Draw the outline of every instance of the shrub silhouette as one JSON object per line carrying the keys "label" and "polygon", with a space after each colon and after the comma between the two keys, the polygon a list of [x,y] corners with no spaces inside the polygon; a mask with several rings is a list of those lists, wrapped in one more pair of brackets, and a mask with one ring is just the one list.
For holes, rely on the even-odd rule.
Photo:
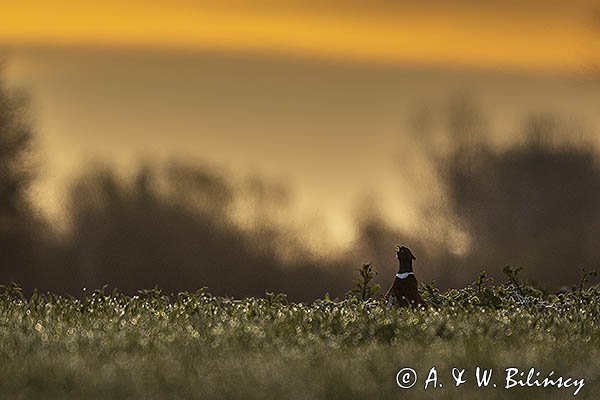
{"label": "shrub silhouette", "polygon": [[575,282],[582,267],[597,265],[600,261],[600,167],[597,151],[589,144],[554,140],[551,122],[543,119],[530,122],[525,141],[501,150],[484,143],[473,146],[458,146],[438,163],[440,174],[446,189],[451,212],[472,237],[472,249],[467,261],[470,264],[491,265],[497,272],[501,265],[520,265],[532,272],[534,278],[549,284],[562,285]]}
{"label": "shrub silhouette", "polygon": [[[129,180],[120,178],[110,169],[100,168],[93,169],[81,178],[73,188],[70,213],[72,218],[72,257],[80,272],[81,285],[94,288],[107,284],[127,293],[135,293],[138,289],[159,286],[167,293],[206,287],[217,294],[239,297],[265,295],[265,290],[288,293],[291,299],[308,299],[320,297],[327,289],[338,296],[347,288],[350,278],[344,279],[337,266],[313,259],[291,233],[272,225],[245,228],[233,219],[233,205],[240,196],[247,198],[252,197],[242,189],[236,189],[228,179],[208,168],[177,163],[162,167],[143,167]],[[278,251],[281,245],[291,246],[292,261],[283,258]],[[271,196],[267,185],[263,185],[261,196]],[[251,208],[258,209],[259,205],[254,204]]]}
{"label": "shrub silhouette", "polygon": [[39,282],[37,278],[40,271],[36,266],[46,246],[43,240],[44,227],[41,220],[37,215],[30,199],[29,192],[35,176],[35,171],[32,152],[34,133],[28,109],[27,97],[21,93],[9,90],[5,85],[0,74],[0,249],[0,282],[6,283],[14,281],[29,285]]}
{"label": "shrub silhouette", "polygon": [[[528,278],[550,287],[569,286],[578,282],[582,268],[595,269],[600,263],[600,155],[594,144],[579,136],[572,140],[564,139],[575,130],[547,117],[532,117],[523,124],[522,139],[501,147],[486,141],[487,125],[475,107],[464,101],[453,102],[448,121],[448,145],[443,152],[429,150],[427,140],[420,145],[425,149],[424,154],[440,183],[442,198],[421,204],[421,224],[411,231],[396,228],[378,213],[367,213],[358,219],[358,235],[356,246],[381,273],[378,283],[386,284],[393,272],[388,250],[397,242],[409,243],[419,257],[422,268],[417,272],[424,283],[434,278],[442,287],[463,286],[475,272],[484,267],[492,276],[501,277],[505,265],[524,267]],[[451,223],[467,235],[469,246],[464,253],[454,252],[452,240],[445,228]],[[428,190],[416,179],[414,185],[407,185],[405,191]]]}

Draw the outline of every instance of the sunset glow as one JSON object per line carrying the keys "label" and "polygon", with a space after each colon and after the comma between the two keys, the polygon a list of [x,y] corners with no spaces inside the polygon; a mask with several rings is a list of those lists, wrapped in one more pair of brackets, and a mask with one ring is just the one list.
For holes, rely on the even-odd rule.
{"label": "sunset glow", "polygon": [[27,1],[4,5],[0,17],[0,44],[128,46],[149,48],[249,52],[378,63],[484,67],[543,70],[576,70],[590,58],[597,37],[593,27],[593,2],[580,0],[561,6],[553,2],[522,2],[511,7],[483,6],[467,1],[459,1],[451,9],[441,1],[428,0],[439,6],[428,8],[383,1],[387,5],[376,12],[362,2],[331,2],[327,8],[318,2],[270,2],[266,1],[248,2],[156,2],[152,5],[136,1],[110,6],[101,1],[76,2],[68,1]]}

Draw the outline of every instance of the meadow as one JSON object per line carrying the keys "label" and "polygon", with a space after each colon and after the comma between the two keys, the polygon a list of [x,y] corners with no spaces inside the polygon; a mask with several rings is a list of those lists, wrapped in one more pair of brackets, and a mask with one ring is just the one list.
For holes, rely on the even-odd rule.
{"label": "meadow", "polygon": [[[17,286],[4,287],[0,296],[0,397],[14,399],[299,399],[538,399],[564,399],[573,397],[575,388],[504,388],[504,370],[512,366],[526,372],[533,366],[543,379],[553,369],[556,376],[584,378],[586,382],[575,398],[595,399],[600,397],[600,288],[584,284],[561,293],[547,293],[521,283],[513,272],[506,283],[494,284],[483,274],[466,288],[442,292],[430,284],[422,287],[423,297],[430,305],[427,310],[388,310],[378,301],[349,296],[342,300],[322,299],[309,303],[289,303],[285,295],[267,293],[264,298],[233,299],[213,296],[202,290],[192,293],[164,294],[155,288],[133,296],[96,291],[82,298],[44,294],[25,296]],[[418,373],[417,383],[410,389],[401,389],[396,381],[398,371],[409,366]],[[498,387],[477,387],[475,367],[493,369],[492,380]],[[426,378],[435,365],[441,387],[424,389]],[[465,369],[465,383],[456,388],[451,368]]]}

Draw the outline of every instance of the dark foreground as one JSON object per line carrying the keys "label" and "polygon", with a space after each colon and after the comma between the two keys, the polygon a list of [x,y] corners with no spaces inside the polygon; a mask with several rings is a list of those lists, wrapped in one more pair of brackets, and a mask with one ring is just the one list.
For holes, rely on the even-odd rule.
{"label": "dark foreground", "polygon": [[[16,288],[6,289],[0,298],[0,392],[3,398],[24,399],[388,399],[565,399],[572,398],[577,387],[562,387],[506,388],[506,368],[519,368],[514,378],[525,381],[531,368],[535,368],[532,382],[549,376],[586,380],[575,398],[600,399],[600,289],[594,288],[550,296],[523,285],[486,286],[479,282],[461,290],[442,293],[431,287],[424,290],[424,298],[433,306],[426,310],[386,310],[377,303],[366,303],[353,298],[341,302],[317,301],[311,304],[288,304],[283,296],[268,295],[262,299],[251,298],[239,301],[211,296],[203,292],[165,296],[154,290],[132,297],[98,292],[82,300],[46,295],[25,299]],[[399,370],[412,367],[419,377],[412,389],[401,389],[395,381]],[[488,387],[478,388],[475,375],[477,367],[494,370]],[[462,379],[467,381],[456,388],[452,368],[465,369]],[[398,376],[404,386],[411,379]],[[431,379],[427,391],[424,387],[428,374]],[[433,366],[437,372],[437,382],[430,371]]]}

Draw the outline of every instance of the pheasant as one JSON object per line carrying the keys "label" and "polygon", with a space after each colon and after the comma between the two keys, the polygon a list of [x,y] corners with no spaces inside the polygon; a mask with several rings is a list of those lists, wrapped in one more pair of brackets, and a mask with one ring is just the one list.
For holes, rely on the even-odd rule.
{"label": "pheasant", "polygon": [[418,290],[418,283],[413,271],[412,262],[417,259],[407,247],[398,245],[396,248],[396,255],[399,261],[399,270],[395,277],[394,282],[384,296],[385,301],[388,309],[395,306],[402,307],[409,306],[425,308],[427,307]]}

